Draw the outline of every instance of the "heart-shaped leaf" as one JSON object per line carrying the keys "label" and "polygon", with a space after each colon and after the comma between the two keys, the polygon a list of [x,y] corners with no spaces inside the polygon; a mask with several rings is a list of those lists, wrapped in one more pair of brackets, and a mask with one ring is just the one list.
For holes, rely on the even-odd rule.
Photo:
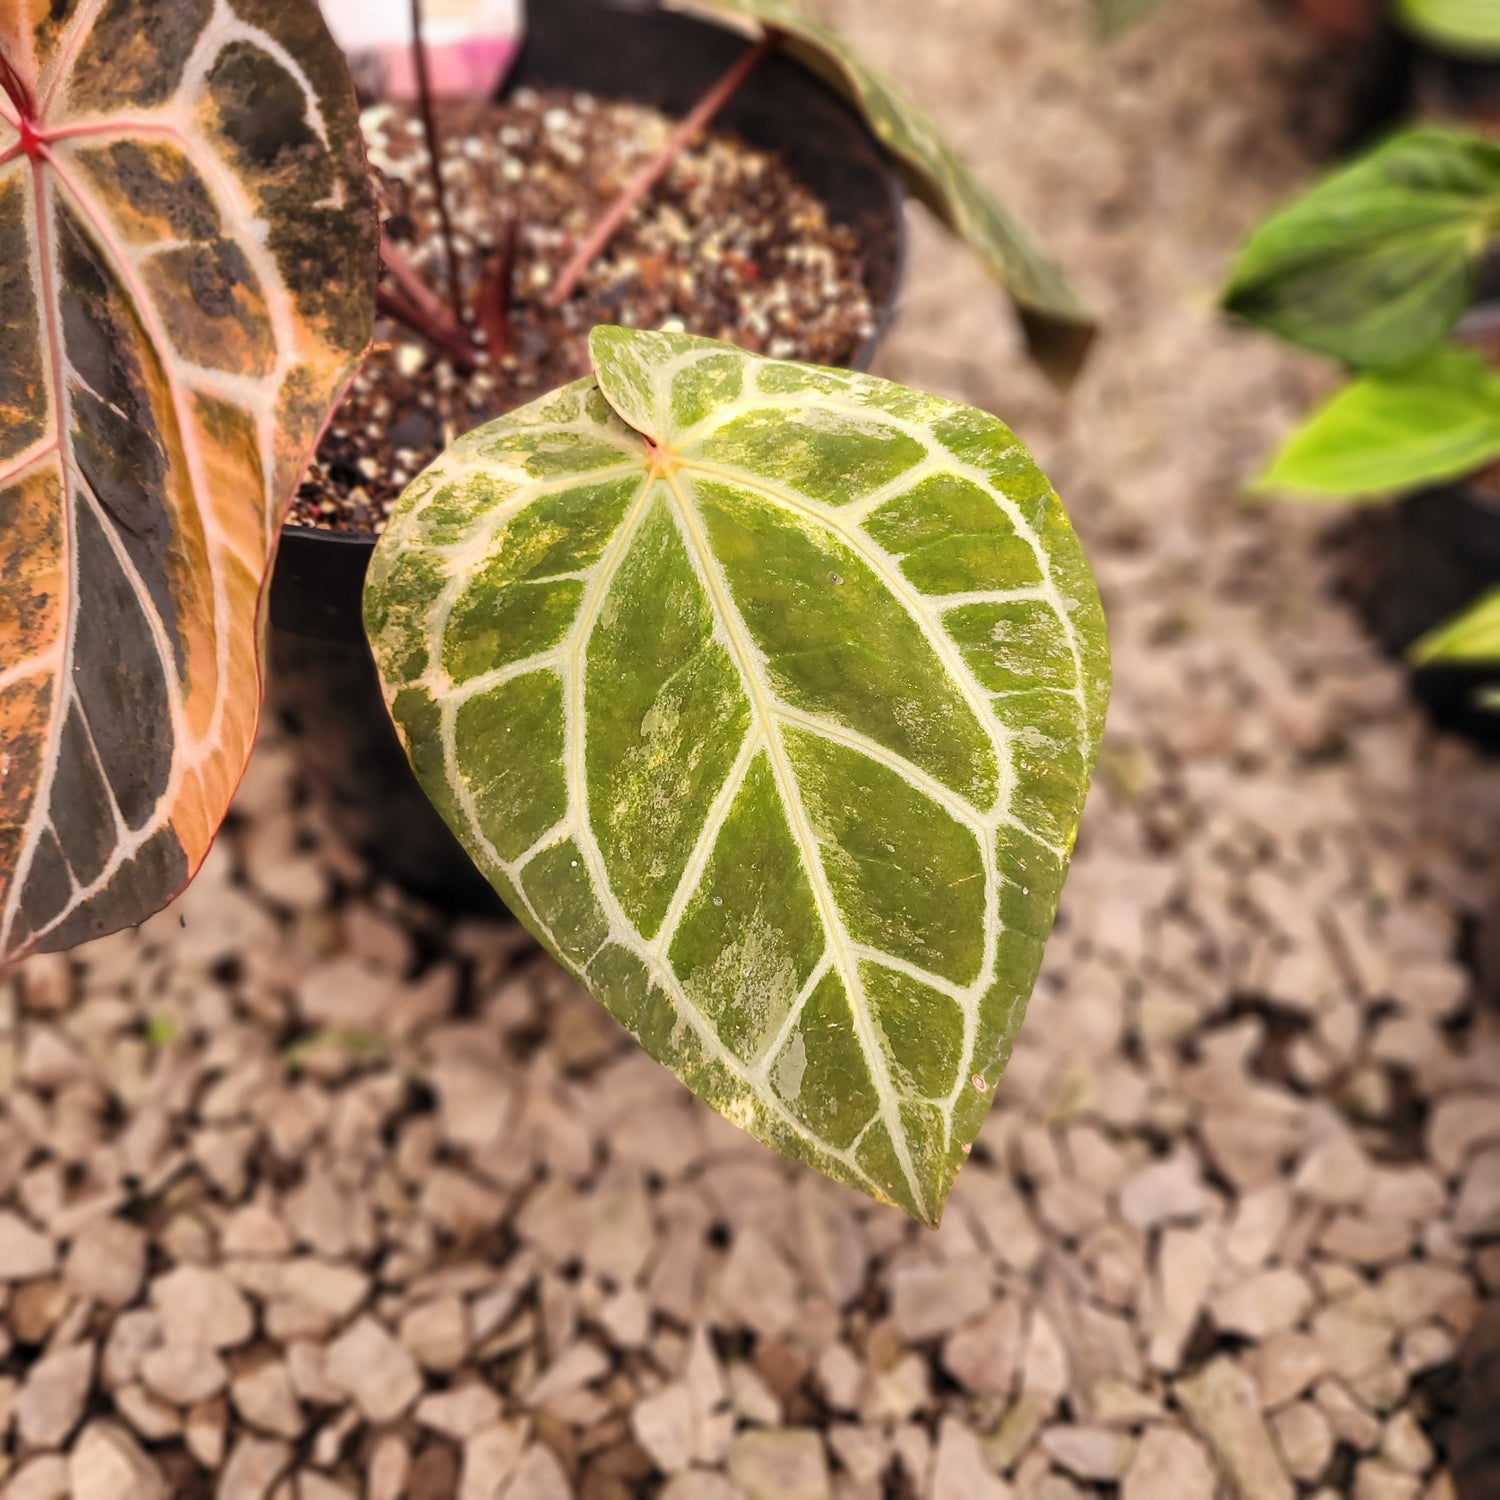
{"label": "heart-shaped leaf", "polygon": [[1398,136],[1322,183],[1256,230],[1239,255],[1224,300],[1231,310],[1295,342],[1336,356],[1355,366],[1395,367],[1420,357],[1445,338],[1472,302],[1480,258],[1500,227],[1500,147],[1458,132],[1419,128]]}
{"label": "heart-shaped leaf", "polygon": [[314,5],[271,0],[61,0],[0,8],[0,844],[0,956],[67,945],[142,920],[185,884],[205,854],[242,771],[255,731],[261,693],[257,652],[261,595],[284,509],[324,421],[370,338],[376,236],[351,81]]}
{"label": "heart-shaped leaf", "polygon": [[598,328],[591,337],[597,374],[463,438],[407,491],[377,548],[366,592],[366,621],[392,712],[423,785],[505,901],[648,1049],[718,1111],[778,1149],[934,1223],[1012,1044],[1054,914],[1104,713],[1108,671],[1104,624],[1088,566],[1052,489],[1006,426],[985,413],[866,376],[766,360],[692,336]]}
{"label": "heart-shaped leaf", "polygon": [[1395,0],[1395,13],[1398,19],[1413,32],[1444,48],[1489,57],[1500,55],[1500,6],[1493,0]]}
{"label": "heart-shaped leaf", "polygon": [[872,131],[890,152],[910,189],[952,231],[966,241],[1015,300],[1033,357],[1057,383],[1066,384],[1078,373],[1094,335],[1094,320],[1058,266],[1035,242],[1023,225],[1003,206],[963,156],[944,137],[932,119],[883,74],[863,60],[837,32],[806,15],[794,0],[667,0],[677,8],[709,12],[749,21],[784,34],[786,50],[847,96],[860,109]]}
{"label": "heart-shaped leaf", "polygon": [[1387,497],[1398,492],[1467,475],[1500,457],[1500,382],[1479,354],[1469,349],[1446,347],[1399,371],[1369,373],[1351,381],[1292,435],[1256,488],[1266,491],[1287,491],[1328,498]]}

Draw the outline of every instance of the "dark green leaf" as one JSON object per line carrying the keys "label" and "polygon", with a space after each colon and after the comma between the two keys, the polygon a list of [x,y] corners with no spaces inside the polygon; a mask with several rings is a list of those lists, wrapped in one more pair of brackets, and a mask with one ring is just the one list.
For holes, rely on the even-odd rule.
{"label": "dark green leaf", "polygon": [[1336,356],[1357,367],[1394,367],[1420,357],[1447,336],[1472,301],[1478,261],[1500,226],[1500,147],[1461,133],[1421,128],[1401,135],[1322,183],[1256,231],[1239,255],[1224,298],[1228,308],[1298,344]]}

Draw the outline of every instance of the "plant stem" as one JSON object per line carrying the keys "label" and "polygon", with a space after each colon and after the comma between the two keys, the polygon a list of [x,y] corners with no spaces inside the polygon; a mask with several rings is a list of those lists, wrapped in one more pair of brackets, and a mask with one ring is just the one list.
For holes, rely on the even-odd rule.
{"label": "plant stem", "polygon": [[662,179],[686,146],[724,107],[753,72],[780,44],[782,35],[772,29],[754,47],[746,51],[702,97],[654,157],[632,179],[571,258],[544,299],[544,305],[555,310],[571,296],[583,274],[605,248],[634,209]]}
{"label": "plant stem", "polygon": [[510,314],[519,229],[514,214],[507,214],[499,248],[492,258],[488,273],[480,291],[476,307],[477,321],[487,340],[485,347],[492,361],[497,362],[509,353],[511,341]]}
{"label": "plant stem", "polygon": [[435,121],[426,48],[423,32],[423,0],[411,0],[413,39],[413,53],[420,109],[435,187],[437,208],[445,251],[453,316],[462,327],[466,321],[457,256],[441,166],[441,145]]}
{"label": "plant stem", "polygon": [[420,274],[382,227],[379,251],[381,260],[405,296],[427,321],[450,328],[462,328],[461,324],[456,325],[448,306],[427,285]]}
{"label": "plant stem", "polygon": [[400,321],[434,345],[447,351],[462,371],[469,374],[476,366],[479,352],[467,327],[455,321],[442,299],[433,293],[393,240],[381,229],[379,257],[399,290],[377,289],[377,305],[380,310]]}
{"label": "plant stem", "polygon": [[472,374],[478,365],[479,352],[468,331],[453,324],[444,307],[441,320],[436,321],[401,292],[384,287],[377,287],[376,306],[378,311],[398,321],[449,355],[461,373]]}

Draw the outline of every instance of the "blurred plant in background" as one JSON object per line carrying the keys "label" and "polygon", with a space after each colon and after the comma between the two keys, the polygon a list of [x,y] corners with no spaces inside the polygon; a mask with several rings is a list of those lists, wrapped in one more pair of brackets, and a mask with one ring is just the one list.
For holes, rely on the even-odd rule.
{"label": "blurred plant in background", "polygon": [[1446,48],[1463,53],[1483,56],[1500,54],[1500,7],[1491,0],[1395,0],[1394,11],[1397,20],[1414,34]]}
{"label": "blurred plant in background", "polygon": [[[1319,499],[1362,501],[1386,499],[1432,485],[1458,481],[1500,504],[1500,379],[1494,317],[1481,300],[1484,268],[1500,237],[1500,147],[1469,131],[1420,127],[1401,132],[1329,178],[1257,229],[1239,253],[1224,296],[1227,308],[1292,342],[1343,360],[1354,377],[1290,436],[1255,488]],[[1489,597],[1450,625],[1428,633],[1410,649],[1423,662],[1500,660],[1500,609]],[[1495,24],[1483,5],[1409,3],[1401,8],[1416,23],[1456,27],[1462,11],[1473,11],[1481,24],[1469,35],[1478,50]]]}

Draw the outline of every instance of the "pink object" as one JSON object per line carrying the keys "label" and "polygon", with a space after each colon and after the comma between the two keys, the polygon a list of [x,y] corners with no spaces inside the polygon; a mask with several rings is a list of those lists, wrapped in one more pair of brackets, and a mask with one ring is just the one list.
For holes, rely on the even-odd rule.
{"label": "pink object", "polygon": [[[435,98],[488,97],[494,93],[516,57],[524,27],[521,0],[424,0],[424,36]],[[410,0],[320,0],[324,16],[347,57],[360,92],[386,101],[407,101],[418,95],[413,57]]]}
{"label": "pink object", "polygon": [[[432,90],[436,98],[489,97],[507,73],[518,49],[518,43],[512,40],[476,38],[447,45],[427,45]],[[380,54],[384,69],[380,97],[391,100],[409,100],[417,96],[417,85],[411,48],[407,46]]]}

